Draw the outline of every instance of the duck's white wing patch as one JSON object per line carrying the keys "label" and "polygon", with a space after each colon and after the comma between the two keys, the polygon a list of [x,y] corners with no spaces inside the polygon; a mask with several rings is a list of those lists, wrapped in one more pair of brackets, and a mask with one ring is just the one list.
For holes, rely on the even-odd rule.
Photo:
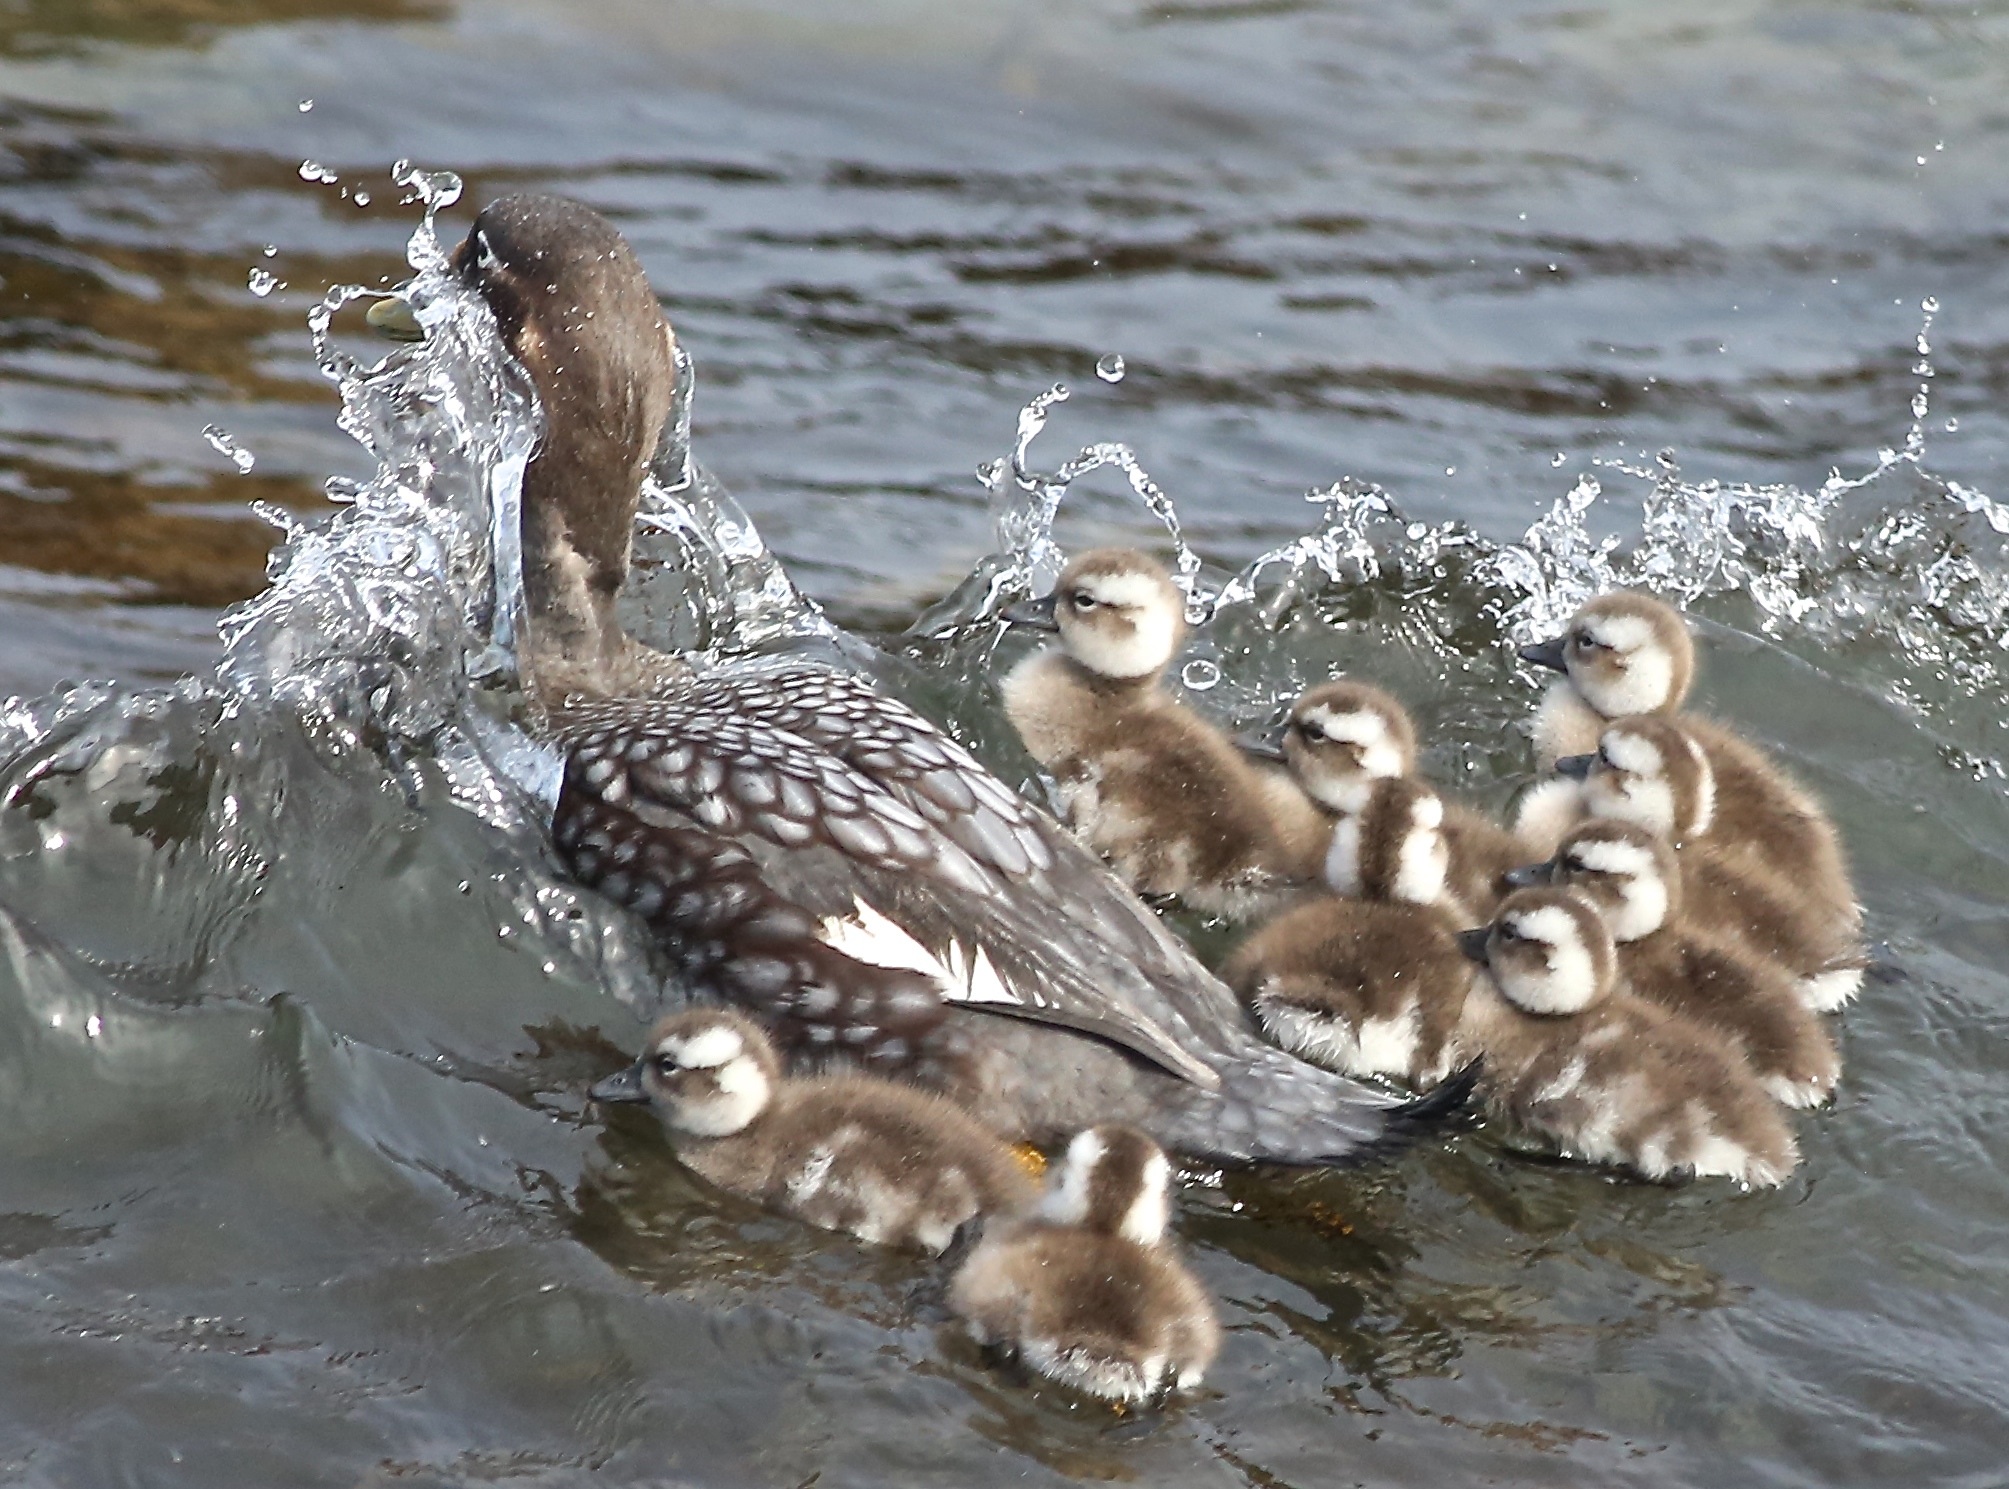
{"label": "duck's white wing patch", "polygon": [[1026,1006],[1026,999],[1009,988],[981,946],[971,955],[959,941],[952,941],[941,956],[933,952],[902,927],[864,900],[855,898],[851,913],[821,917],[818,936],[824,943],[864,963],[915,971],[936,981],[946,1002]]}

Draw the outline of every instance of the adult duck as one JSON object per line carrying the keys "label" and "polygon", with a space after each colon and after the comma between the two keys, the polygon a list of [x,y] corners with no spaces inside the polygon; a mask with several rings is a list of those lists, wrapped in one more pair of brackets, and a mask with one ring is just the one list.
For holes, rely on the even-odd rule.
{"label": "adult duck", "polygon": [[[616,617],[642,485],[675,401],[675,340],[637,258],[618,232],[593,210],[559,197],[520,194],[490,203],[451,258],[451,273],[485,302],[539,395],[543,432],[522,484],[522,556],[528,630],[519,654],[533,722],[566,757],[550,833],[569,872],[645,920],[691,994],[751,1011],[795,1065],[858,1061],[943,1090],[1000,1132],[1041,1142],[1096,1123],[1131,1122],[1181,1151],[1230,1160],[1335,1162],[1434,1112],[1451,1097],[1406,1106],[1261,1043],[1232,996],[1102,865],[919,715],[855,675],[792,659],[700,669],[628,636]],[[371,312],[380,328],[417,324],[394,299]]]}

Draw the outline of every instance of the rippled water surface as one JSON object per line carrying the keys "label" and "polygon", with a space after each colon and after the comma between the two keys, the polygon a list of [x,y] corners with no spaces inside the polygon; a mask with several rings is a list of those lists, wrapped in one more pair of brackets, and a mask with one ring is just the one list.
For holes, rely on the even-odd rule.
{"label": "rippled water surface", "polygon": [[[0,945],[0,1478],[31,1484],[897,1483],[1995,1485],[2009,1456],[2009,1153],[2009,809],[2003,768],[2009,357],[2009,6],[1906,4],[682,4],[640,0],[37,0],[0,13],[0,641]],[[466,203],[527,185],[565,190],[609,211],[638,246],[697,365],[694,446],[826,615],[905,654],[885,675],[1022,779],[985,681],[1022,644],[969,621],[994,580],[1049,561],[1040,514],[1077,446],[1126,441],[1173,506],[1217,613],[1185,671],[1203,706],[1243,723],[1336,664],[1381,675],[1415,704],[1439,775],[1496,804],[1524,780],[1532,685],[1508,646],[1605,577],[1650,581],[1702,615],[1705,702],[1774,747],[1833,803],[1860,870],[1879,966],[1841,1028],[1849,1069],[1835,1108],[1800,1122],[1806,1167],[1776,1195],[1648,1188],[1514,1158],[1473,1132],[1349,1173],[1193,1185],[1180,1227],[1231,1331],[1208,1391],[1155,1420],[1079,1408],[991,1371],[948,1325],[928,1271],[718,1200],[680,1172],[647,1125],[585,1111],[583,1086],[631,1050],[653,985],[645,949],[623,917],[553,877],[491,697],[507,610],[484,515],[521,457],[527,410],[478,323],[449,306],[434,347],[380,369],[350,306],[316,349],[304,322],[332,284],[399,281],[420,211],[389,171],[400,156],[465,176]],[[819,632],[702,471],[665,470],[636,624],[688,640],[814,643]],[[1072,483],[1052,534],[1062,547],[1166,535],[1117,468]],[[1056,381],[1072,390],[1010,468],[1022,407]]]}

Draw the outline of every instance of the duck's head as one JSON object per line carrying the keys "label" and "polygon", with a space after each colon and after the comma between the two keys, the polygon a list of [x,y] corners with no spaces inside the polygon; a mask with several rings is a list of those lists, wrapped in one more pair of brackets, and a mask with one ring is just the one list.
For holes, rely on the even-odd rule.
{"label": "duck's head", "polygon": [[1489,926],[1463,933],[1460,941],[1467,955],[1485,967],[1504,998],[1528,1014],[1565,1016],[1582,1012],[1607,997],[1615,984],[1617,964],[1613,938],[1596,906],[1584,894],[1568,887],[1536,887],[1517,890],[1503,901]]}
{"label": "duck's head", "polygon": [[1444,815],[1442,800],[1427,783],[1412,777],[1373,779],[1366,788],[1360,811],[1339,816],[1325,864],[1326,882],[1338,894],[1370,900],[1434,905],[1445,895],[1450,863],[1449,849],[1442,830]]}
{"label": "duck's head", "polygon": [[1581,823],[1564,838],[1550,861],[1508,874],[1508,881],[1516,885],[1543,883],[1573,887],[1597,904],[1615,941],[1625,944],[1654,934],[1680,911],[1680,874],[1674,853],[1665,836],[1631,822],[1605,817]]}
{"label": "duck's head", "polygon": [[1526,661],[1564,672],[1575,691],[1592,710],[1607,720],[1677,710],[1689,691],[1694,669],[1693,643],[1682,614],[1656,598],[1636,592],[1616,592],[1593,599],[1578,610],[1557,639],[1522,647],[1519,654]]}
{"label": "duck's head", "polygon": [[1008,608],[1003,616],[1014,623],[1058,631],[1066,653],[1091,673],[1113,680],[1138,680],[1156,677],[1176,654],[1185,637],[1184,598],[1163,565],[1137,550],[1109,548],[1086,551],[1067,564],[1050,596]]}
{"label": "duck's head", "polygon": [[[502,341],[528,374],[540,401],[543,428],[523,481],[523,573],[534,654],[575,673],[611,675],[627,655],[628,644],[614,617],[613,601],[627,577],[639,491],[672,410],[677,382],[675,341],[639,261],[619,232],[600,213],[563,197],[524,193],[490,202],[451,257],[450,272],[479,294],[493,313]],[[410,311],[391,299],[371,310],[371,322],[394,335]]]}
{"label": "duck's head", "polygon": [[778,1060],[765,1033],[750,1020],[731,1010],[704,1007],[670,1015],[653,1026],[637,1063],[594,1085],[589,1093],[597,1101],[648,1103],[670,1131],[705,1138],[728,1137],[743,1130],[767,1108],[781,1074]]}
{"label": "duck's head", "polygon": [[1362,811],[1371,785],[1378,780],[1406,776],[1414,770],[1416,754],[1415,729],[1405,708],[1391,695],[1372,684],[1341,678],[1305,690],[1292,706],[1277,752],[1307,795],[1336,814]]}
{"label": "duck's head", "polygon": [[1596,754],[1563,758],[1555,766],[1560,773],[1583,780],[1582,803],[1588,816],[1636,823],[1678,844],[1707,832],[1714,818],[1715,781],[1707,756],[1687,730],[1667,719],[1643,717],[1615,721],[1604,730]]}
{"label": "duck's head", "polygon": [[1149,1136],[1129,1126],[1105,1125],[1078,1132],[1048,1175],[1047,1187],[1037,1209],[1041,1217],[1057,1224],[1077,1226],[1151,1246],[1161,1243],[1169,1223],[1171,1167],[1163,1151]]}

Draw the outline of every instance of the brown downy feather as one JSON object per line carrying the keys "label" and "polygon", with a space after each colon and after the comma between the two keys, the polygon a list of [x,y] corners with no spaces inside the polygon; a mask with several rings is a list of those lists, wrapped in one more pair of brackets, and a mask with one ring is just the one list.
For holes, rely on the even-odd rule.
{"label": "brown downy feather", "polygon": [[1801,1003],[1790,973],[1694,921],[1684,903],[1681,868],[1666,838],[1634,824],[1600,820],[1582,825],[1565,838],[1548,870],[1551,883],[1575,887],[1598,905],[1616,939],[1621,972],[1633,993],[1739,1040],[1752,1068],[1769,1093],[1788,1106],[1816,1105],[1830,1095],[1841,1071],[1835,1045],[1816,1016]]}

